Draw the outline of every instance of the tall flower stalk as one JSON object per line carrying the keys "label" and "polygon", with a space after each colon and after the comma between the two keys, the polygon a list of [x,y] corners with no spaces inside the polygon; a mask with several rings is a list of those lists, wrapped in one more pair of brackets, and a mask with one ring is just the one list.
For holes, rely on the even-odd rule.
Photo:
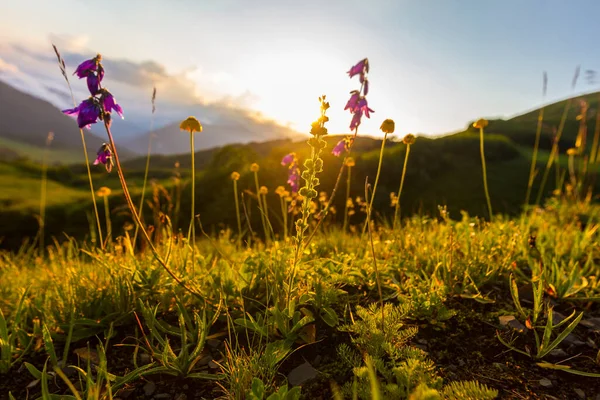
{"label": "tall flower stalk", "polygon": [[284,242],[287,242],[288,230],[287,226],[288,222],[288,212],[287,205],[290,194],[283,186],[279,186],[274,192],[279,196],[280,200],[280,204],[282,216],[283,238]]}
{"label": "tall flower stalk", "polygon": [[180,123],[180,129],[184,131],[188,131],[190,134],[191,166],[191,214],[190,225],[188,233],[188,241],[191,245],[192,251],[192,265],[195,265],[195,248],[196,244],[195,237],[195,156],[194,133],[197,132],[202,132],[202,126],[198,120],[195,117],[191,116]]}
{"label": "tall flower stalk", "polygon": [[491,201],[488,188],[487,174],[485,158],[484,149],[484,128],[488,125],[488,121],[484,119],[480,119],[473,124],[475,128],[479,129],[480,133],[480,149],[482,164],[483,179],[484,187],[487,203],[488,210],[490,221],[492,220],[493,215]]}
{"label": "tall flower stalk", "polygon": [[237,187],[237,183],[240,177],[240,173],[233,171],[231,177],[233,184],[234,195],[236,212],[238,230],[237,247],[241,249],[242,234],[241,219],[239,207],[238,191]]}
{"label": "tall flower stalk", "polygon": [[112,225],[110,216],[109,197],[111,193],[111,189],[107,187],[102,187],[96,192],[97,196],[103,199],[104,206],[106,233],[106,243],[104,244],[105,248],[112,240]]}
{"label": "tall flower stalk", "polygon": [[[352,136],[345,139],[345,143],[346,157],[342,163],[335,182],[331,195],[327,204],[321,212],[316,226],[306,241],[304,247],[308,246],[318,231],[321,224],[326,218],[335,198],[346,164],[346,158],[351,155],[352,148],[358,133],[358,129],[361,123],[363,115],[370,119],[370,113],[375,112],[368,105],[366,96],[369,92],[369,84],[368,75],[370,68],[370,64],[368,58],[364,58],[352,67],[347,72],[350,78],[358,75],[361,86],[359,90],[354,90],[350,92],[350,97],[344,109],[349,111],[352,115],[350,126],[350,131],[354,132]],[[331,152],[338,157],[342,153],[335,150],[340,144]]]}
{"label": "tall flower stalk", "polygon": [[302,196],[301,217],[295,222],[296,232],[295,240],[296,246],[295,254],[292,266],[292,270],[288,284],[288,303],[290,298],[293,284],[300,255],[304,247],[304,238],[309,226],[309,217],[311,213],[311,202],[319,195],[316,189],[319,185],[320,181],[317,175],[323,171],[323,161],[321,157],[321,153],[328,143],[323,139],[328,133],[325,123],[330,119],[325,115],[330,106],[325,95],[319,97],[320,107],[320,117],[312,124],[310,132],[312,136],[307,142],[311,149],[311,156],[304,163],[304,170],[300,175],[305,184],[299,191],[299,195]]}
{"label": "tall flower stalk", "polygon": [[400,221],[401,215],[401,203],[400,205],[401,196],[404,184],[407,167],[410,151],[411,145],[415,143],[416,137],[412,134],[408,134],[403,138],[403,142],[406,146],[406,149],[404,163],[400,183],[396,200],[393,225],[393,229],[397,228]]}
{"label": "tall flower stalk", "polygon": [[[528,206],[530,201],[531,192],[536,173],[537,158],[542,126],[544,115],[544,111],[545,107],[541,106],[537,122],[536,134],[531,164],[526,195],[525,202],[525,206]],[[547,88],[547,75],[544,71],[543,78],[543,97],[544,99],[546,94]]]}
{"label": "tall flower stalk", "polygon": [[346,157],[345,164],[347,168],[346,194],[346,199],[345,204],[344,215],[343,232],[347,231],[348,222],[349,214],[348,216],[349,208],[349,202],[353,201],[350,199],[351,183],[351,175],[352,169],[355,165],[354,158],[350,157]]}
{"label": "tall flower stalk", "polygon": [[[99,243],[103,247],[103,238],[99,215],[98,208],[96,202],[95,194],[86,143],[82,127],[81,125],[79,129],[85,161],[92,200],[95,217]],[[66,81],[74,107],[76,106],[76,104],[70,82],[66,73],[66,65],[56,46],[53,44],[53,48],[58,60],[59,67],[63,76]],[[100,64],[102,58],[99,53],[95,58],[87,61],[90,65],[95,65],[95,69],[99,72],[98,76],[103,76],[103,70]],[[85,76],[81,76],[78,72],[81,66],[79,66],[75,72],[81,78]],[[92,240],[93,238],[93,231],[92,233]]]}
{"label": "tall flower stalk", "polygon": [[[156,88],[154,87],[151,100],[152,106],[152,110],[150,124],[150,132],[148,140],[148,147],[145,167],[144,178],[140,200],[139,211],[141,219],[143,219],[143,208],[144,202],[149,169],[151,154],[151,148],[154,126],[155,103],[156,97]],[[139,226],[136,226],[133,242],[134,247],[136,242],[139,228]]]}
{"label": "tall flower stalk", "polygon": [[367,220],[363,228],[363,236],[367,228],[367,226],[371,227],[371,216],[373,203],[375,198],[382,165],[383,157],[385,146],[387,139],[387,135],[393,133],[395,129],[395,125],[394,121],[390,119],[385,119],[380,128],[384,133],[381,146],[377,171],[375,181],[372,192],[370,200],[368,203],[367,214]]}

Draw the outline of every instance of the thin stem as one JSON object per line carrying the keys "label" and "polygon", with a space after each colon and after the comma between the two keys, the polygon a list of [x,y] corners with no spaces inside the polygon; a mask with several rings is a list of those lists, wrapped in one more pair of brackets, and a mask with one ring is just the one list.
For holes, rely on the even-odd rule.
{"label": "thin stem", "polygon": [[528,184],[525,201],[525,206],[529,205],[532,187],[534,181],[536,169],[538,151],[541,132],[543,119],[544,115],[544,106],[540,110],[538,118],[537,125],[535,141],[530,170]]}
{"label": "thin stem", "polygon": [[287,242],[287,237],[288,233],[287,226],[287,212],[286,201],[284,197],[285,196],[280,196],[280,200],[282,213],[283,222],[284,236],[284,242]]}
{"label": "thin stem", "polygon": [[[382,165],[383,157],[384,150],[387,138],[387,132],[386,132],[382,141],[380,152],[378,165],[377,172],[370,201],[368,206],[367,213],[367,220],[370,220],[371,216],[372,209],[374,198],[375,200],[376,191],[380,175]],[[367,228],[367,224],[366,223],[363,228],[363,236]]]}
{"label": "thin stem", "polygon": [[39,244],[40,256],[44,255],[45,227],[45,217],[47,194],[47,167],[48,149],[48,145],[44,151],[42,167],[41,197],[40,198],[40,225]]}
{"label": "thin stem", "polygon": [[261,220],[265,237],[265,243],[269,242],[268,241],[268,235],[267,224],[265,218],[264,208],[262,202],[262,197],[261,197],[259,184],[258,177],[258,172],[254,170],[254,175],[256,188],[257,200],[259,209],[261,216]]}
{"label": "thin stem", "polygon": [[[367,218],[366,225],[368,228],[368,234],[373,258],[373,262],[374,268],[376,275],[376,281],[379,297],[382,316],[381,325],[382,333],[385,329],[384,316],[384,306],[379,272],[376,258],[374,244],[373,240],[372,225],[370,218]],[[368,201],[368,176],[365,180],[365,201]],[[374,187],[371,199],[372,200],[376,191]]]}
{"label": "thin stem", "polygon": [[233,179],[233,184],[235,203],[237,220],[238,230],[238,237],[237,241],[238,243],[238,248],[241,248],[242,234],[241,222],[241,218],[239,208],[239,204],[237,186],[237,180]]}
{"label": "thin stem", "polygon": [[172,278],[183,288],[193,295],[207,302],[208,302],[201,294],[191,289],[180,279],[176,276],[168,266],[165,260],[163,260],[145,228],[142,225],[139,215],[136,210],[129,191],[123,172],[118,154],[110,128],[105,118],[104,123],[105,128],[114,157],[119,179],[122,187],[124,196],[133,218],[136,224],[140,226],[140,231],[148,244],[155,258]]}
{"label": "thin stem", "polygon": [[[145,169],[144,178],[141,195],[139,208],[140,218],[143,219],[143,208],[146,189],[148,175],[151,155],[151,140],[152,138],[153,122],[151,122],[151,126],[149,138],[148,142],[148,146],[146,162]],[[134,248],[136,242],[139,229],[139,226],[136,225],[133,241]]]}
{"label": "thin stem", "polygon": [[484,187],[487,203],[490,220],[491,221],[493,216],[490,196],[489,193],[487,179],[487,174],[485,158],[484,151],[484,131],[483,127],[480,127],[480,150],[482,162],[483,178]]}
{"label": "thin stem", "polygon": [[106,235],[106,242],[107,244],[111,242],[112,228],[111,220],[110,217],[110,213],[108,195],[105,195],[103,201],[104,199],[104,206],[106,225],[107,232]]}
{"label": "thin stem", "polygon": [[346,232],[348,223],[348,203],[350,198],[351,180],[351,171],[352,167],[348,166],[346,194],[346,198],[344,216],[343,232]]}
{"label": "thin stem", "polygon": [[536,199],[536,205],[539,205],[542,197],[544,193],[544,190],[549,174],[553,162],[556,161],[556,172],[557,188],[560,187],[558,183],[560,174],[559,167],[559,160],[558,145],[563,132],[572,99],[568,99],[565,105],[557,133],[554,139],[553,144],[550,155],[547,162],[546,167]]}
{"label": "thin stem", "polygon": [[[594,164],[598,162],[598,148],[600,137],[600,112],[596,111],[596,120],[595,124],[594,135],[592,143],[590,158],[590,164]],[[598,103],[600,106],[600,94],[599,97]]]}
{"label": "thin stem", "polygon": [[407,168],[407,164],[409,156],[410,150],[410,144],[407,144],[405,155],[405,157],[401,179],[397,195],[397,202],[395,206],[394,218],[393,225],[393,229],[395,230],[400,220],[401,214],[400,215],[401,207],[400,202]]}
{"label": "thin stem", "polygon": [[[192,258],[192,271],[195,264],[195,243],[196,245],[195,236],[195,156],[194,137],[194,133],[190,131],[191,164],[191,176],[192,182],[191,187],[192,191],[191,196],[191,215],[190,228],[191,236]],[[188,241],[190,240],[189,233],[188,234]]]}

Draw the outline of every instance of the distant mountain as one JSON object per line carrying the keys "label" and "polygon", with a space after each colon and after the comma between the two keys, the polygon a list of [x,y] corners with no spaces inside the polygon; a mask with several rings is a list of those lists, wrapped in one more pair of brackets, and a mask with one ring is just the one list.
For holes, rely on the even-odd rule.
{"label": "distant mountain", "polygon": [[[14,158],[24,156],[34,159],[40,159],[46,144],[46,139],[49,132],[54,132],[54,138],[50,147],[50,161],[56,161],[72,162],[84,160],[81,151],[81,136],[76,124],[72,118],[65,115],[51,103],[20,91],[5,83],[0,81],[0,157]],[[101,144],[106,141],[103,135],[84,130],[87,148],[90,157],[94,156]],[[119,153],[124,159],[135,155],[125,147]]]}
{"label": "distant mountain", "polygon": [[[244,144],[252,142],[261,142],[274,140],[297,139],[303,137],[294,131],[270,121],[265,122],[254,120],[250,117],[244,118],[239,117],[234,123],[224,124],[203,124],[203,132],[195,134],[195,151],[204,150],[231,144]],[[149,132],[123,144],[128,148],[140,153],[147,153],[149,135],[152,135],[152,144],[151,149],[153,154],[178,154],[190,152],[190,141],[189,134],[180,130],[178,122],[167,125],[150,133]]]}

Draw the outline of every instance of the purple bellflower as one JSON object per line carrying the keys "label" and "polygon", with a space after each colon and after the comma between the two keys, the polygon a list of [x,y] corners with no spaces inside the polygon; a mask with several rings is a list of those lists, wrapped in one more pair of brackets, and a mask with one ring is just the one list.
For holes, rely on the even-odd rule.
{"label": "purple bellflower", "polygon": [[339,141],[334,148],[333,147],[332,153],[334,156],[339,157],[343,151],[347,151],[347,144],[345,139],[343,139]]}
{"label": "purple bellflower", "polygon": [[121,118],[124,118],[123,114],[123,110],[121,106],[117,103],[113,95],[104,87],[101,91],[101,101],[105,112],[110,113],[114,110]]}
{"label": "purple bellflower", "polygon": [[281,162],[281,165],[287,165],[293,162],[295,158],[295,153],[290,153],[283,157],[283,158]]}
{"label": "purple bellflower", "polygon": [[290,153],[282,158],[281,164],[285,166],[289,165],[288,174],[288,178],[287,182],[290,186],[294,194],[299,190],[300,170],[298,166],[298,161],[295,153]]}
{"label": "purple bellflower", "polygon": [[70,109],[63,110],[62,112],[67,115],[77,118],[77,121],[79,128],[86,128],[90,130],[91,124],[98,122],[100,118],[101,110],[99,105],[96,99],[91,97],[80,103],[77,107]]}
{"label": "purple bellflower", "polygon": [[357,108],[360,97],[360,93],[358,90],[354,90],[350,92],[351,96],[346,105],[344,109],[345,110],[350,110],[350,112],[355,112],[353,111]]}
{"label": "purple bellflower", "polygon": [[93,71],[97,71],[100,62],[102,58],[99,53],[97,56],[91,59],[85,61],[80,64],[76,69],[74,73],[80,78],[87,77]]}
{"label": "purple bellflower", "polygon": [[350,78],[351,78],[358,74],[364,75],[364,74],[369,72],[369,65],[368,58],[365,58],[352,67],[347,73],[348,73]]}
{"label": "purple bellflower", "polygon": [[111,172],[113,165],[112,154],[109,144],[104,143],[100,148],[97,153],[97,157],[93,164],[96,165],[101,164],[105,165],[107,172]]}

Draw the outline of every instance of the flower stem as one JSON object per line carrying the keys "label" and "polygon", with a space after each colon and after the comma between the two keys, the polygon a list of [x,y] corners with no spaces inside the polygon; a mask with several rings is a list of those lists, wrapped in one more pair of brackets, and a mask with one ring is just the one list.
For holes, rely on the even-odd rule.
{"label": "flower stem", "polygon": [[203,295],[193,290],[174,274],[172,270],[168,267],[167,263],[160,255],[157,250],[148,233],[144,227],[136,210],[129,191],[123,172],[120,162],[118,154],[110,128],[105,118],[104,125],[115,160],[115,164],[117,168],[118,175],[123,191],[124,196],[133,218],[136,224],[140,226],[140,231],[147,242],[155,258],[172,278],[174,280],[183,288],[193,295],[207,302]]}
{"label": "flower stem", "polygon": [[544,106],[540,110],[537,123],[536,135],[535,140],[534,147],[531,164],[529,177],[528,184],[525,201],[525,206],[528,206],[530,201],[531,191],[535,176],[538,150],[544,113]]}
{"label": "flower stem", "polygon": [[[367,213],[367,221],[369,221],[371,217],[372,208],[376,193],[376,191],[380,175],[382,164],[385,145],[387,138],[387,132],[386,132],[382,141],[380,152],[377,172],[370,201],[368,206]],[[363,227],[363,235],[364,235],[368,225],[371,225],[366,223]]]}
{"label": "flower stem", "polygon": [[280,196],[280,200],[282,213],[283,222],[284,234],[284,242],[287,242],[287,237],[288,233],[287,226],[287,212],[286,201],[284,197],[285,196]]}
{"label": "flower stem", "polygon": [[[557,133],[554,139],[552,147],[545,170],[536,199],[536,205],[539,205],[542,197],[544,193],[544,189],[547,181],[550,170],[555,159],[557,163],[557,183],[560,175],[558,168],[558,149],[559,142],[563,132],[571,102],[573,100],[569,99],[566,103],[563,112]],[[557,184],[557,188],[559,188],[558,183]]]}
{"label": "flower stem", "polygon": [[[146,189],[148,175],[150,162],[151,152],[151,144],[152,134],[153,126],[152,128],[153,123],[151,121],[151,126],[148,144],[147,156],[146,161],[144,177],[139,207],[140,219],[143,219],[143,208]],[[139,229],[139,225],[136,225],[133,241],[134,248],[136,243]]]}
{"label": "flower stem", "polygon": [[237,240],[238,244],[238,248],[241,248],[242,234],[241,222],[241,218],[239,208],[238,192],[237,187],[237,180],[233,179],[233,184],[235,203],[237,220],[238,230],[238,238]]}
{"label": "flower stem", "polygon": [[[373,262],[374,268],[376,275],[376,282],[378,291],[381,310],[382,314],[381,325],[382,333],[385,329],[384,316],[384,306],[379,272],[376,257],[374,245],[373,238],[372,226],[370,217],[370,212],[368,212],[368,216],[367,220],[365,224],[368,228],[368,234],[373,258]],[[368,176],[365,180],[365,201],[368,201]],[[371,202],[375,194],[375,186],[372,193]]]}
{"label": "flower stem", "polygon": [[40,203],[40,221],[39,246],[40,256],[43,256],[44,252],[45,230],[45,217],[47,194],[47,171],[48,145],[44,151],[43,155],[42,170],[41,192]]}
{"label": "flower stem", "polygon": [[400,214],[401,208],[400,201],[404,183],[405,179],[405,176],[407,168],[407,164],[410,152],[410,144],[407,144],[405,155],[405,157],[402,174],[397,196],[397,202],[395,208],[393,226],[394,231],[398,225],[400,221],[401,213]]}
{"label": "flower stem", "polygon": [[346,191],[346,199],[344,215],[343,232],[346,232],[348,224],[348,202],[350,198],[351,180],[351,173],[352,167],[348,166],[347,180]]}
{"label": "flower stem", "polygon": [[110,243],[112,238],[111,239],[112,231],[112,226],[110,217],[110,213],[108,195],[105,195],[103,201],[104,199],[104,206],[106,225],[107,232],[106,235],[106,244]]}
{"label": "flower stem", "polygon": [[258,172],[254,170],[254,175],[256,188],[257,200],[259,209],[261,216],[261,220],[263,227],[265,238],[265,243],[267,243],[269,238],[265,216],[265,210],[263,206],[262,199],[262,197],[260,193],[260,190],[258,178]]}
{"label": "flower stem", "polygon": [[488,188],[487,178],[487,174],[485,158],[484,151],[484,131],[483,127],[480,127],[480,150],[482,162],[483,179],[484,187],[487,203],[490,221],[491,221],[493,216],[492,209],[491,201]]}
{"label": "flower stem", "polygon": [[[195,156],[194,137],[194,133],[190,131],[191,164],[191,187],[192,191],[191,196],[191,217],[190,226],[188,234],[188,241],[191,245],[192,249],[192,271],[195,264],[195,247],[196,243],[195,238]],[[191,243],[190,240],[190,231],[191,233]]]}

